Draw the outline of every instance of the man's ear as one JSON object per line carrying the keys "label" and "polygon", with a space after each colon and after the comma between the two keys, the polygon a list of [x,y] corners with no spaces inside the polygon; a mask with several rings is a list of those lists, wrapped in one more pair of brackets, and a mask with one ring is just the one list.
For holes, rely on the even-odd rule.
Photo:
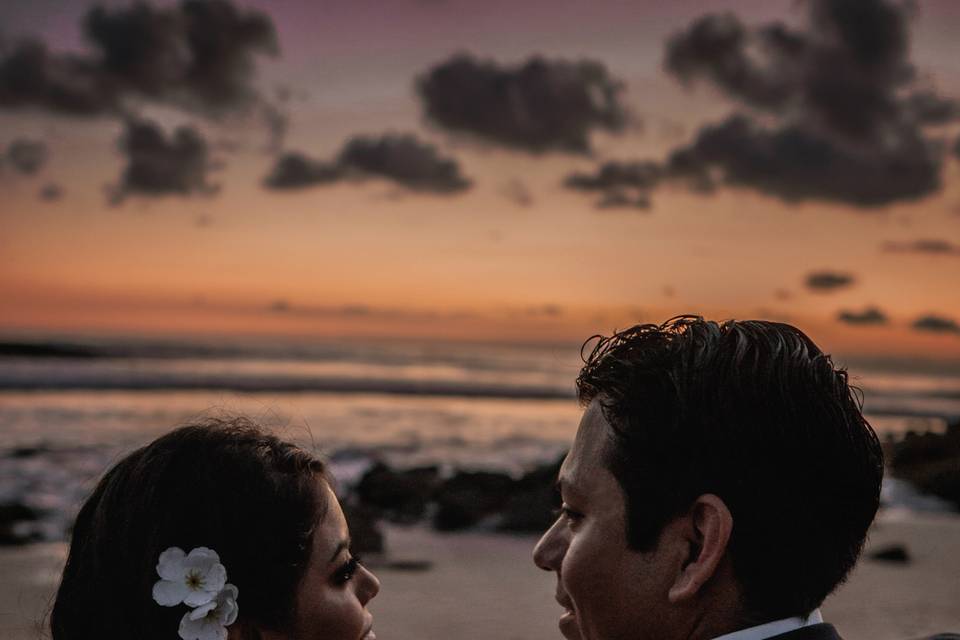
{"label": "man's ear", "polygon": [[683,518],[686,524],[681,528],[689,547],[689,553],[676,579],[668,592],[668,600],[672,603],[677,603],[694,597],[705,583],[713,577],[726,553],[733,527],[733,518],[725,503],[717,495],[705,494],[697,498]]}

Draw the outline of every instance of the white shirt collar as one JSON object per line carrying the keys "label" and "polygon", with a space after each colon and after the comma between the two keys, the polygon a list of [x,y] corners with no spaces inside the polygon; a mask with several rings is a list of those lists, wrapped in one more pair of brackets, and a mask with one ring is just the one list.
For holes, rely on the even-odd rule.
{"label": "white shirt collar", "polygon": [[815,609],[809,616],[782,619],[740,630],[714,638],[714,640],[761,640],[793,631],[806,626],[822,623],[823,619],[819,609]]}

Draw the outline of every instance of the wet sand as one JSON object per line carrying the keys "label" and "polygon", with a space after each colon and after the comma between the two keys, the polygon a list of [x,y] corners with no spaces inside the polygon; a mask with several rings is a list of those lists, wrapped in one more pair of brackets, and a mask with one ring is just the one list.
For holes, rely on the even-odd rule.
{"label": "wet sand", "polygon": [[[474,532],[442,535],[424,528],[389,529],[389,561],[373,563],[382,583],[381,595],[371,604],[378,637],[384,640],[427,640],[454,637],[460,640],[557,640],[560,636],[555,625],[561,610],[553,601],[554,577],[536,569],[529,558],[535,537],[500,536]],[[890,564],[864,558],[850,579],[823,607],[824,619],[837,625],[846,640],[911,640],[939,631],[960,632],[960,516],[922,516],[885,513],[872,532],[867,551],[895,543],[906,544],[913,559],[909,564]],[[37,625],[48,605],[64,555],[64,545],[48,544],[0,550],[0,637],[10,640],[32,640],[41,636]]]}

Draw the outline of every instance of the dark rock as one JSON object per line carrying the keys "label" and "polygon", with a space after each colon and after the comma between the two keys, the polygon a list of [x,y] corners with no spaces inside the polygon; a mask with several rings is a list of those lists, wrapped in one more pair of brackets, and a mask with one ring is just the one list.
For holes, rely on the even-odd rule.
{"label": "dark rock", "polygon": [[35,527],[23,525],[37,521],[40,516],[36,511],[21,503],[0,504],[0,546],[21,545],[40,540],[41,538]]}
{"label": "dark rock", "polygon": [[433,563],[428,560],[393,560],[384,564],[384,567],[395,571],[414,572],[421,572],[428,571],[433,567]]}
{"label": "dark rock", "polygon": [[868,555],[872,559],[886,562],[899,563],[909,563],[911,559],[907,548],[901,544],[893,544],[873,551]]}
{"label": "dark rock", "polygon": [[892,475],[910,483],[922,492],[934,495],[950,502],[960,509],[960,421],[949,425],[944,433],[930,433],[918,434],[910,431],[901,441],[885,443],[886,451]]}
{"label": "dark rock", "polygon": [[563,457],[556,462],[536,468],[518,481],[513,493],[505,504],[498,529],[502,531],[530,533],[540,533],[549,528],[555,519],[555,511],[562,503],[555,485]]}
{"label": "dark rock", "polygon": [[435,497],[437,508],[434,518],[435,529],[446,531],[464,529],[475,525],[485,518],[501,510],[512,495],[516,482],[505,474],[486,472],[460,472],[443,483],[437,491]]}
{"label": "dark rock", "polygon": [[366,473],[355,488],[356,495],[363,504],[377,509],[389,520],[400,523],[415,523],[425,515],[427,505],[439,485],[439,469],[435,466],[418,468],[396,472],[383,463],[378,463]]}
{"label": "dark rock", "polygon": [[376,512],[367,506],[350,501],[343,501],[342,506],[350,530],[351,544],[351,552],[356,554],[375,553],[383,553],[385,546],[383,533],[379,526]]}

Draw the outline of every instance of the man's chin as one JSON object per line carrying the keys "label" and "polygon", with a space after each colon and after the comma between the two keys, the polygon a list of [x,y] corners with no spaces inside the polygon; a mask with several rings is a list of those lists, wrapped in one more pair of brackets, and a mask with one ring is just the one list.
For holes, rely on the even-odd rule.
{"label": "man's chin", "polygon": [[576,617],[573,611],[567,610],[562,615],[559,620],[558,626],[563,636],[569,640],[581,640],[581,636]]}

